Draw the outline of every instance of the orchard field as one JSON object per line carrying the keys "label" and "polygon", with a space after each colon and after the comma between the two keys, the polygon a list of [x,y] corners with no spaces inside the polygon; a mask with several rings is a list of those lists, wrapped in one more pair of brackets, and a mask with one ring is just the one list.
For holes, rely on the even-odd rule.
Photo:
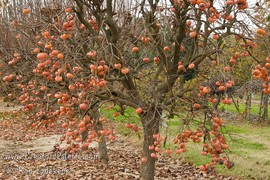
{"label": "orchard field", "polygon": [[0,179],[138,179],[142,180],[165,179],[252,179],[265,180],[270,179],[270,124],[268,100],[270,92],[270,2],[266,0],[82,0],[44,0],[40,1],[26,0],[0,0],[0,125]]}

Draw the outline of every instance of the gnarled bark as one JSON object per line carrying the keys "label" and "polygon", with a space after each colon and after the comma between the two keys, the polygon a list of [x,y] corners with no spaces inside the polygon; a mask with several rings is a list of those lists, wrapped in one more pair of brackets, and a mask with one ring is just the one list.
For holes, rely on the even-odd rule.
{"label": "gnarled bark", "polygon": [[149,151],[149,146],[154,144],[154,141],[153,134],[159,133],[159,124],[161,120],[161,111],[158,110],[153,107],[151,108],[150,108],[146,114],[144,114],[141,118],[144,128],[144,132],[143,151],[143,157],[147,158],[147,162],[146,163],[142,163],[141,166],[140,179],[145,180],[153,180],[155,175],[155,165],[156,159],[151,157],[151,153],[155,152],[150,150]]}
{"label": "gnarled bark", "polygon": [[[99,158],[102,163],[107,164],[108,164],[109,158],[106,144],[106,140],[104,136],[103,135],[98,138],[100,138],[99,147],[98,145]],[[90,114],[91,118],[95,120],[96,122],[94,129],[97,135],[100,130],[103,130],[103,126],[102,122],[99,121],[100,115],[99,109],[99,105],[97,104],[90,110]],[[88,135],[88,131],[86,131],[82,133],[83,142],[84,141],[87,139]]]}

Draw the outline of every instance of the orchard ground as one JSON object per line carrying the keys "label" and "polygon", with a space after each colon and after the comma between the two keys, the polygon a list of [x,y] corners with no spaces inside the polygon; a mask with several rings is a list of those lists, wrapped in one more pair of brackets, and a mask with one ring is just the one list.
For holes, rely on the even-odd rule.
{"label": "orchard ground", "polygon": [[[109,110],[102,109],[102,113],[115,124],[119,133],[117,141],[112,142],[108,142],[110,161],[109,165],[105,166],[98,162],[96,158],[96,148],[97,144],[91,144],[90,154],[81,154],[80,158],[72,160],[57,158],[53,158],[49,160],[43,157],[52,157],[55,144],[60,144],[59,137],[63,130],[60,126],[52,129],[30,130],[26,131],[22,128],[27,124],[24,119],[24,113],[19,113],[15,115],[10,111],[19,109],[1,102],[0,124],[1,134],[0,146],[1,158],[0,177],[5,178],[12,178],[16,176],[21,178],[34,177],[41,177],[61,179],[63,175],[67,178],[76,178],[83,179],[87,177],[105,179],[109,178],[114,179],[139,179],[140,153],[135,146],[141,146],[141,135],[130,131],[130,130],[124,127],[127,121],[137,123],[137,119],[136,114],[133,109],[127,109],[123,116],[113,117],[114,109]],[[270,127],[262,126],[244,122],[240,122],[233,120],[236,115],[231,112],[223,113],[225,117],[226,127],[222,130],[227,133],[227,137],[230,147],[230,158],[235,162],[235,166],[229,170],[222,167],[224,166],[218,166],[217,173],[222,175],[215,176],[211,175],[207,176],[203,175],[197,167],[208,162],[210,158],[204,157],[200,155],[201,145],[197,144],[189,143],[187,152],[183,154],[179,155],[174,154],[170,157],[164,153],[158,156],[158,163],[156,171],[156,179],[232,179],[269,179],[270,175],[269,169],[270,167],[270,133]],[[168,126],[169,135],[168,139],[172,138],[179,130],[181,123],[179,119],[175,118],[165,122]],[[167,141],[165,150],[169,148],[174,149],[174,145]],[[196,123],[189,125],[195,127]],[[129,143],[125,139],[133,142]],[[229,109],[226,105],[225,109]],[[164,137],[166,132],[164,129]]]}
{"label": "orchard ground", "polygon": [[[242,118],[245,106],[243,102],[239,101],[239,107],[240,111],[239,113],[234,105],[220,105],[219,108],[224,111],[221,115],[223,118],[225,125],[222,130],[226,135],[227,140],[230,147],[229,158],[234,161],[235,165],[232,169],[228,169],[221,166],[217,166],[217,172],[227,176],[240,176],[244,179],[270,179],[270,142],[270,131],[269,122],[264,123],[256,121],[259,110],[258,103],[259,103],[258,99],[254,98],[251,108],[251,115],[252,119],[248,121]],[[201,144],[187,143],[188,151],[180,155],[180,157],[184,157],[187,162],[191,162],[197,166],[204,164],[209,163],[210,156],[206,157],[201,156],[202,147]],[[163,134],[165,137],[168,132],[168,139],[172,139],[180,131],[183,124],[182,119],[174,117],[173,119],[167,120],[165,124],[168,128],[164,127]],[[112,117],[113,109],[111,112],[104,109],[103,113],[109,118],[116,120],[114,121],[121,122],[124,124],[128,122],[133,123],[139,123],[136,120],[136,115],[131,108],[124,116],[120,116],[116,118]],[[138,135],[132,133],[123,126],[119,126],[118,130],[121,134],[133,139],[136,138],[141,139]],[[175,149],[173,142],[168,140],[165,148]],[[191,122],[190,127],[195,129],[200,119],[196,122]],[[174,158],[179,158],[179,155],[175,155]],[[183,120],[185,117],[185,113],[183,113]],[[139,142],[138,145],[142,145]]]}
{"label": "orchard ground", "polygon": [[[47,129],[43,128],[39,130],[34,130],[30,129],[26,131],[25,126],[31,122],[26,122],[24,113],[13,114],[12,111],[19,109],[1,102],[0,125],[0,149],[1,155],[0,178],[5,179],[24,178],[69,179],[85,179],[89,178],[94,179],[138,179],[141,157],[141,155],[137,148],[133,145],[122,140],[124,138],[119,133],[119,137],[116,141],[108,142],[110,161],[108,165],[101,164],[98,160],[96,148],[97,144],[91,144],[89,151],[83,153],[73,157],[56,151],[55,145],[60,143],[59,139],[64,130],[59,126]],[[181,158],[177,158],[166,156],[160,156],[157,164],[156,175],[156,179],[231,179],[231,177],[226,177],[222,175],[203,175],[199,168]]]}

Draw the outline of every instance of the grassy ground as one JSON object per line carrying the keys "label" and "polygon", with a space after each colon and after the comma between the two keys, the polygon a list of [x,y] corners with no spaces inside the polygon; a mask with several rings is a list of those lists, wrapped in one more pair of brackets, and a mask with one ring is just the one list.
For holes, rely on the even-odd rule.
{"label": "grassy ground", "polygon": [[[234,104],[228,105],[219,105],[219,108],[228,111],[235,113],[242,113],[244,112],[246,107],[245,104],[245,99],[242,99],[237,103],[239,111],[237,109]],[[253,95],[252,100],[250,112],[253,115],[258,116],[260,109],[260,101],[261,95],[258,93]],[[268,106],[268,112],[270,112],[270,106]]]}
{"label": "grassy ground", "polygon": [[[270,127],[261,127],[246,123],[242,123],[232,124],[227,121],[226,130],[227,141],[230,147],[229,158],[235,162],[235,166],[233,169],[229,170],[221,166],[217,166],[217,172],[227,175],[237,175],[244,176],[248,178],[254,178],[263,180],[270,179]],[[188,148],[188,152],[183,155],[187,160],[196,164],[197,165],[203,164],[210,161],[207,157],[202,157],[200,154],[202,148],[201,144],[194,144],[190,143]]]}
{"label": "grassy ground", "polygon": [[[231,112],[238,113],[237,108],[233,105],[223,105],[225,106],[220,106],[221,109],[224,109]],[[254,115],[258,115],[259,113],[259,111],[260,109],[258,104],[252,104],[250,111],[250,113]],[[238,106],[239,104],[238,109],[239,107],[239,112],[242,113],[245,111],[245,104],[243,103],[239,103]],[[270,112],[270,107],[268,107],[268,111]]]}
{"label": "grassy ground", "polygon": [[[229,120],[225,120],[226,127],[222,129],[226,135],[228,143],[230,147],[230,151],[229,155],[231,160],[235,162],[235,167],[229,170],[221,166],[217,166],[217,172],[226,175],[240,176],[244,176],[244,179],[252,179],[252,178],[264,180],[270,180],[270,126],[264,126],[254,125],[248,122],[243,121],[241,122],[233,122]],[[133,109],[126,109],[124,116],[113,117],[113,113],[115,112],[115,109],[106,110],[102,107],[102,114],[106,117],[122,123],[122,124],[116,127],[121,134],[131,136],[136,138],[140,137],[133,133],[128,129],[123,126],[127,123],[135,123],[140,125],[138,117]],[[201,156],[202,145],[200,144],[188,143],[188,151],[181,156],[186,158],[186,160],[191,162],[198,166],[206,163],[210,161],[210,158]],[[181,127],[182,123],[179,119],[172,119],[167,122],[168,126],[167,132],[169,135],[169,139],[173,139],[173,138],[179,131],[179,127]],[[225,109],[234,112],[238,112],[233,105],[230,106],[224,106]],[[175,145],[173,145],[168,139],[167,147],[173,149]],[[258,111],[254,106],[252,113],[256,114]],[[163,134],[165,135],[166,131],[164,129]],[[177,154],[176,158],[179,157]]]}

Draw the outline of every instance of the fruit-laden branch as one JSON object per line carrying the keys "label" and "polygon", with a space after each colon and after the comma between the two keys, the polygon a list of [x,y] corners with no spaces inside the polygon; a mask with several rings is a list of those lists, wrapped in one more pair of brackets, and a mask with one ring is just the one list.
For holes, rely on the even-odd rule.
{"label": "fruit-laden branch", "polygon": [[157,91],[160,96],[159,97],[159,102],[162,102],[164,99],[166,95],[172,88],[174,84],[178,77],[177,68],[178,63],[180,55],[180,46],[182,42],[185,37],[185,32],[186,16],[187,10],[181,10],[180,7],[176,7],[176,13],[175,11],[176,17],[174,20],[175,20],[176,28],[177,36],[176,34],[176,39],[174,43],[175,44],[173,60],[170,64],[170,62],[168,62],[167,75],[167,81],[159,86],[158,87]]}
{"label": "fruit-laden branch", "polygon": [[124,104],[131,107],[136,108],[138,108],[140,103],[139,103],[135,101],[131,101],[130,98],[125,97],[123,94],[114,92],[115,93],[109,92],[110,93],[106,92],[102,92],[104,93],[98,93],[94,95],[99,98],[101,100],[105,101],[109,101],[113,102],[117,104]]}
{"label": "fruit-laden branch", "polygon": [[[112,56],[117,60],[115,61],[109,62],[112,64],[116,62],[121,62],[119,63],[124,64],[124,60],[120,58],[119,51],[117,47],[117,43],[119,38],[119,33],[116,24],[113,19],[112,2],[112,0],[107,0],[106,3],[107,7],[106,8],[106,16],[105,23],[107,23],[110,28],[104,31],[109,31],[109,33],[106,33],[106,38],[110,41],[110,45],[112,50]],[[130,74],[126,74],[125,76],[120,77],[120,79],[122,83],[128,90],[128,92],[132,95],[130,96],[139,103],[143,101],[139,98],[139,94],[137,91]],[[84,15],[83,11],[83,7],[84,3],[80,0],[76,0],[76,3],[78,7],[78,11],[75,11],[78,16],[78,17],[82,24],[84,24],[89,30],[92,35],[97,37],[98,33],[97,32],[93,30],[92,26],[84,19],[83,15]],[[97,14],[97,15],[101,13],[102,12],[97,12],[93,15]],[[95,9],[100,9],[100,7],[99,7]],[[90,8],[89,5],[86,7]],[[99,18],[101,17],[97,17],[95,18]],[[99,43],[97,40],[96,41]]]}
{"label": "fruit-laden branch", "polygon": [[[117,61],[121,61],[119,62],[123,64],[123,62],[122,62],[119,54],[119,50],[117,48],[117,43],[119,39],[119,34],[115,21],[113,20],[112,1],[113,0],[108,0],[106,1],[107,9],[106,11],[107,13],[106,19],[109,27],[110,33],[109,33],[111,37],[109,39],[111,42],[113,57],[117,58]],[[131,94],[132,97],[138,101],[138,103],[142,101],[139,97],[139,94],[129,73],[124,76],[126,77],[122,82],[124,86],[128,89]]]}
{"label": "fruit-laden branch", "polygon": [[203,54],[200,54],[194,57],[193,56],[192,63],[193,61],[196,66],[200,64],[203,60],[206,60],[204,59],[218,52],[218,50],[214,50],[214,51],[207,52]]}
{"label": "fruit-laden branch", "polygon": [[[92,27],[89,22],[84,19],[84,15],[83,6],[84,5],[82,0],[75,0],[75,1],[77,5],[78,9],[73,9],[81,23],[85,25],[85,26],[93,36],[96,36],[94,37],[98,36],[98,34]],[[97,39],[94,40],[98,43],[99,43]]]}

